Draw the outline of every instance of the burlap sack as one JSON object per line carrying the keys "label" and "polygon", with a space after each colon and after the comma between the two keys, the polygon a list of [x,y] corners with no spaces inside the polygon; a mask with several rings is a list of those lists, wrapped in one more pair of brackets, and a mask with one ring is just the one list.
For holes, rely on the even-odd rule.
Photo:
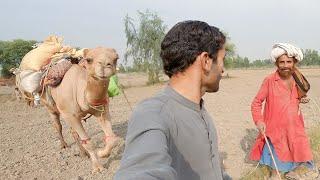
{"label": "burlap sack", "polygon": [[51,56],[60,51],[62,47],[62,38],[58,38],[57,36],[49,36],[45,41],[36,48],[27,53],[22,60],[20,65],[20,69],[23,70],[31,70],[38,71],[44,66],[50,63]]}
{"label": "burlap sack", "polygon": [[21,90],[31,93],[35,92],[39,92],[41,89],[41,81],[43,74],[43,72],[39,71],[28,70],[24,70],[17,74],[16,75],[16,79],[18,87]]}

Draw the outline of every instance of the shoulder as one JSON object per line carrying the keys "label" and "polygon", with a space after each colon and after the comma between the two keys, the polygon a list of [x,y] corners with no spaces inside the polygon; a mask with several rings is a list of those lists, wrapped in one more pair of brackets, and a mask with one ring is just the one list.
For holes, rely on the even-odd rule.
{"label": "shoulder", "polygon": [[264,78],[263,83],[269,83],[270,81],[274,81],[277,77],[277,72],[272,72],[274,73],[269,74]]}
{"label": "shoulder", "polygon": [[278,72],[273,72],[269,74],[264,78],[267,80],[272,80],[276,78],[276,73]]}
{"label": "shoulder", "polygon": [[133,112],[131,117],[129,121],[129,128],[139,128],[136,126],[142,126],[151,128],[155,128],[168,129],[169,127],[168,122],[170,122],[170,111],[168,108],[168,104],[170,104],[170,97],[160,92],[155,96],[147,99],[143,101],[138,104]]}
{"label": "shoulder", "polygon": [[142,114],[140,113],[146,114],[144,113],[158,115],[165,113],[166,113],[166,106],[168,106],[169,100],[170,100],[168,96],[160,92],[156,95],[155,96],[144,100],[138,104],[133,113],[133,115],[138,114]]}

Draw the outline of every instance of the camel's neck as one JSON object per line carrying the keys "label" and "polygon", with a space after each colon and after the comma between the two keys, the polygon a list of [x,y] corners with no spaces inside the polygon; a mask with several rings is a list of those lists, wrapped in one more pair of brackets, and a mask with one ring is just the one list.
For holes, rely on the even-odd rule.
{"label": "camel's neck", "polygon": [[90,103],[99,103],[101,100],[101,102],[106,99],[108,95],[107,96],[107,91],[109,82],[109,78],[108,80],[99,80],[89,76],[87,80],[86,95],[87,101]]}

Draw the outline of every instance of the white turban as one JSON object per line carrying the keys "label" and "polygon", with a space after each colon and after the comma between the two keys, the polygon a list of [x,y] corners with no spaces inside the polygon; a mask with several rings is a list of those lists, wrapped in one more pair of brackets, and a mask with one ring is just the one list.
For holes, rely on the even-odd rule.
{"label": "white turban", "polygon": [[303,58],[303,54],[300,48],[299,48],[287,43],[275,43],[277,44],[273,45],[271,52],[271,60],[272,62],[276,62],[277,58],[278,58],[282,55],[286,54],[289,57],[294,57],[298,62],[302,60]]}

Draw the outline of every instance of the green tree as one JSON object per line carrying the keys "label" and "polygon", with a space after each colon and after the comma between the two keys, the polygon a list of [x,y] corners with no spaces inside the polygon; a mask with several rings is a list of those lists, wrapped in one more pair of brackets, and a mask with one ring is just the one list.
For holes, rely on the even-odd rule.
{"label": "green tree", "polygon": [[243,67],[248,68],[250,65],[249,59],[246,57],[243,59]]}
{"label": "green tree", "polygon": [[318,51],[309,49],[307,49],[303,52],[304,54],[304,58],[301,62],[301,65],[305,65],[307,66],[314,65],[320,65],[320,57]]}
{"label": "green tree", "polygon": [[9,41],[0,41],[0,64],[2,68],[1,70],[1,74],[6,77],[10,76],[11,74],[9,70],[14,67],[18,67],[22,59],[25,55],[27,53],[34,48],[32,46],[37,42],[33,40],[29,41],[18,39],[17,40]]}
{"label": "green tree", "polygon": [[124,20],[126,39],[127,37],[127,47],[125,55],[125,62],[128,62],[128,58],[132,58],[133,62],[133,69],[138,69],[136,70],[147,72],[148,76],[148,84],[153,84],[159,82],[159,75],[162,68],[162,62],[160,56],[160,45],[165,35],[165,31],[166,27],[161,19],[158,15],[147,10],[146,12],[142,12],[138,11],[139,19],[139,24],[137,27],[134,23],[134,20],[127,15]]}
{"label": "green tree", "polygon": [[234,45],[231,41],[230,35],[229,37],[228,33],[224,32],[223,33],[226,37],[227,41],[226,44],[225,48],[226,46],[226,56],[224,62],[224,64],[225,68],[230,69],[228,68],[233,68],[234,66],[233,62],[236,55],[236,48],[235,43]]}
{"label": "green tree", "polygon": [[256,60],[251,63],[250,62],[250,66],[255,67],[260,67],[258,68],[263,67],[272,67],[275,65],[269,60],[271,59],[258,60],[260,59]]}
{"label": "green tree", "polygon": [[251,64],[251,66],[256,67],[262,67],[263,65],[263,61],[258,59],[258,60],[253,61]]}

